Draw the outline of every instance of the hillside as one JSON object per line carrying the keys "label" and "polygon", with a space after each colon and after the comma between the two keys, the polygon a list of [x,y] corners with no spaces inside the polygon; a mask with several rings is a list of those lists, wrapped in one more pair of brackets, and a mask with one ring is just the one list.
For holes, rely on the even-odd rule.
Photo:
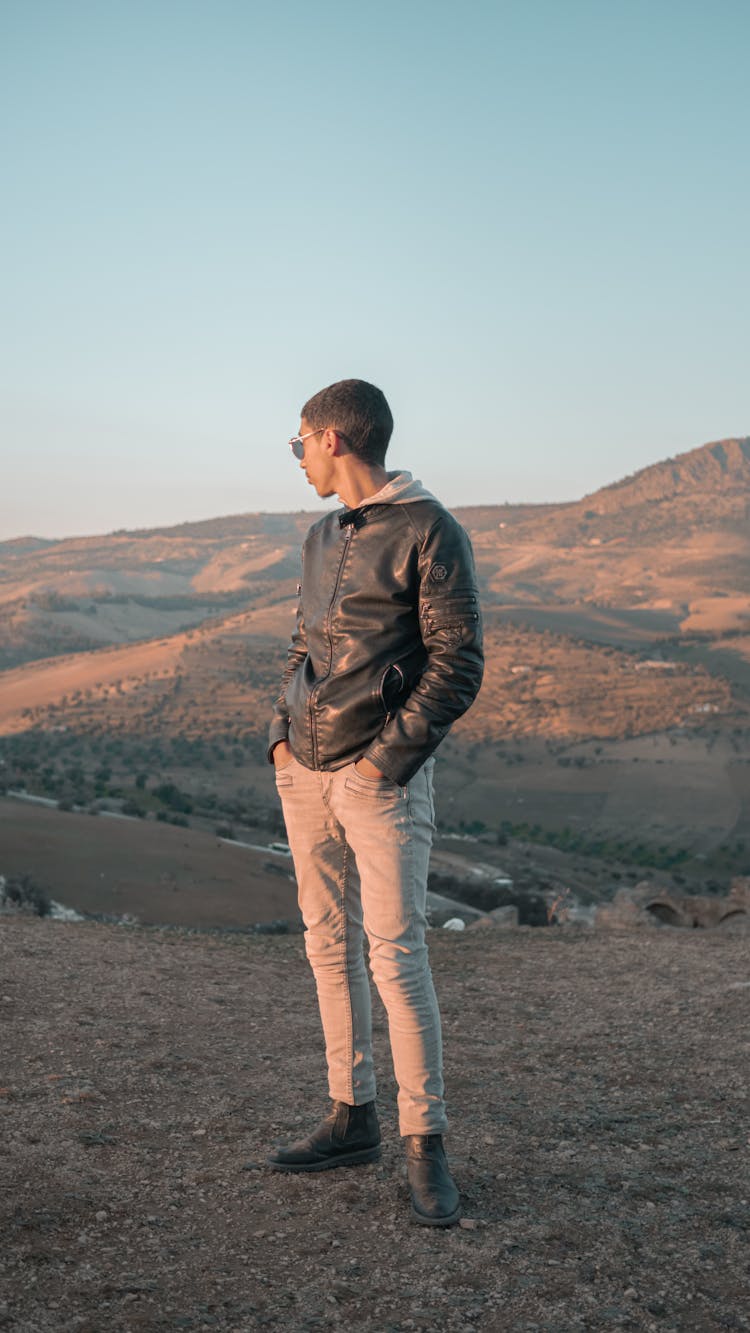
{"label": "hillside", "polygon": [[[657,464],[569,505],[474,507],[456,511],[474,540],[486,604],[507,608],[515,620],[527,609],[533,625],[576,634],[580,619],[596,619],[602,608],[614,613],[615,631],[607,641],[627,645],[626,625],[636,614],[653,639],[691,631],[713,634],[738,631],[750,624],[750,460],[750,440],[714,443]],[[159,529],[42,543],[27,539],[0,544],[0,667],[8,668],[46,657],[95,650],[103,646],[159,638],[251,610],[273,607],[293,595],[299,572],[299,546],[312,515],[300,514],[249,514]]]}
{"label": "hillside", "polygon": [[709,499],[738,492],[747,499],[750,488],[750,436],[711,443],[642,469],[630,476],[609,485],[580,502],[589,503],[600,513],[648,503],[663,502],[677,496],[698,495]]}
{"label": "hillside", "polygon": [[[490,829],[519,824],[626,839],[710,853],[723,846],[737,872],[750,822],[750,785],[744,765],[750,739],[750,554],[748,531],[750,440],[714,443],[655,465],[569,505],[477,506],[457,512],[474,539],[486,621],[487,671],[480,697],[447,744],[441,818],[457,829],[479,821]],[[268,817],[276,802],[263,752],[267,713],[293,623],[300,544],[311,515],[239,515],[169,528],[47,543],[26,539],[0,545],[0,762],[0,786],[20,782],[46,797],[85,805],[129,801],[155,817],[161,807],[149,794],[165,780],[183,786],[191,801],[225,819]],[[134,786],[139,770],[147,787]]]}

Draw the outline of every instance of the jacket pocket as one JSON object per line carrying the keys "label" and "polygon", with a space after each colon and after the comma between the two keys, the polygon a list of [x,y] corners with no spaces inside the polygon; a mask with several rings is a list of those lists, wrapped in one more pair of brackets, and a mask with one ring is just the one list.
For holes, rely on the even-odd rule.
{"label": "jacket pocket", "polygon": [[437,627],[464,621],[471,622],[479,619],[479,603],[476,591],[472,589],[453,589],[443,596],[435,595],[422,600],[420,611],[421,618],[432,620]]}
{"label": "jacket pocket", "polygon": [[381,675],[378,692],[381,705],[384,714],[389,717],[404,700],[409,692],[404,672],[398,663],[390,663]]}
{"label": "jacket pocket", "polygon": [[420,615],[424,634],[431,635],[442,633],[449,644],[458,644],[466,633],[471,637],[479,631],[481,622],[478,597],[475,590],[453,590],[445,596],[432,597],[423,601],[420,607]]}

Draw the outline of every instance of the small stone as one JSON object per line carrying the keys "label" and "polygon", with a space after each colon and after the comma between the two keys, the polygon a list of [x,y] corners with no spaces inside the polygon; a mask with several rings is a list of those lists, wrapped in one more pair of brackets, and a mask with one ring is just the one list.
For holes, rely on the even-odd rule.
{"label": "small stone", "polygon": [[461,1217],[459,1224],[460,1228],[468,1230],[473,1230],[477,1229],[479,1224],[477,1219],[468,1217]]}
{"label": "small stone", "polygon": [[108,1221],[108,1214],[106,1210],[98,1210],[95,1215],[96,1221],[102,1223]]}

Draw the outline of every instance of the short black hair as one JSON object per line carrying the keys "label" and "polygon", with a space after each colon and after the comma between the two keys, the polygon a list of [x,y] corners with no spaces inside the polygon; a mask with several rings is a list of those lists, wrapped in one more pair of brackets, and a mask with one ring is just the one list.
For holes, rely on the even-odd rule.
{"label": "short black hair", "polygon": [[351,449],[362,461],[382,466],[393,429],[393,417],[383,392],[375,385],[359,379],[347,379],[332,384],[312,396],[302,408],[301,415],[310,427],[322,430],[328,427],[335,429],[345,438]]}

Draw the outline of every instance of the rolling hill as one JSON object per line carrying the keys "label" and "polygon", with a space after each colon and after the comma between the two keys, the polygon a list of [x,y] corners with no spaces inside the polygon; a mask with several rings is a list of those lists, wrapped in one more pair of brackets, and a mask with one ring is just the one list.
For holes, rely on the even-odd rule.
{"label": "rolling hill", "polygon": [[[750,437],[710,444],[658,463],[568,505],[479,505],[456,511],[474,540],[486,620],[487,672],[480,698],[444,747],[442,821],[456,829],[477,822],[490,829],[516,822],[548,828],[581,828],[673,844],[714,847],[750,832],[750,540]],[[293,620],[301,541],[312,514],[235,515],[172,527],[50,542],[24,537],[0,547],[0,782],[25,781],[37,790],[69,801],[103,799],[113,790],[138,804],[134,776],[140,766],[151,784],[169,779],[212,799],[216,810],[256,808],[271,822],[274,798],[263,751],[267,714]]]}
{"label": "rolling hill", "polygon": [[[457,510],[474,543],[487,607],[510,608],[513,621],[527,608],[538,626],[576,633],[605,609],[616,627],[609,641],[628,644],[627,623],[656,638],[694,630],[714,635],[750,626],[750,438],[712,443],[652,466],[571,504],[482,506]],[[163,636],[248,611],[272,607],[292,596],[298,575],[298,550],[312,514],[241,515],[166,528],[49,542],[28,538],[0,544],[0,666],[8,668],[42,658]],[[559,611],[548,623],[544,612]]]}

